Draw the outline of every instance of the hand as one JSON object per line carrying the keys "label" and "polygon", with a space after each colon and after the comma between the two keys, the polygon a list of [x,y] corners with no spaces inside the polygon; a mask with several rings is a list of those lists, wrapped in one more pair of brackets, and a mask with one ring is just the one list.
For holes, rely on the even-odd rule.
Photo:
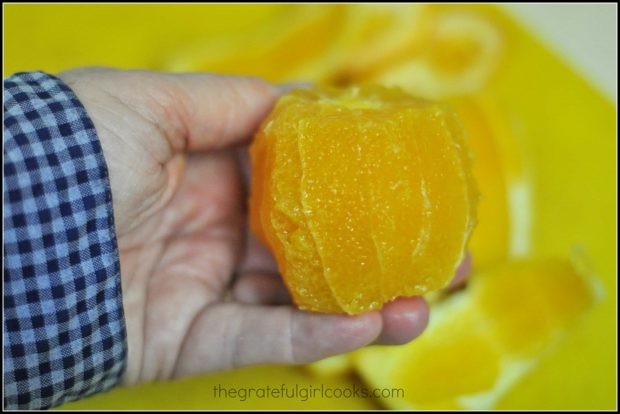
{"label": "hand", "polygon": [[114,217],[120,254],[123,297],[129,352],[125,384],[180,377],[204,372],[260,363],[302,363],[353,350],[371,343],[398,344],[407,342],[420,334],[427,324],[429,308],[422,298],[399,299],[387,305],[380,311],[357,316],[313,314],[297,310],[292,305],[269,252],[249,234],[246,217],[246,188],[242,172],[248,168],[243,154],[253,133],[278,98],[279,89],[258,79],[202,74],[175,74],[90,68],[64,72],[59,75],[77,94],[94,122],[108,165],[114,204]]}

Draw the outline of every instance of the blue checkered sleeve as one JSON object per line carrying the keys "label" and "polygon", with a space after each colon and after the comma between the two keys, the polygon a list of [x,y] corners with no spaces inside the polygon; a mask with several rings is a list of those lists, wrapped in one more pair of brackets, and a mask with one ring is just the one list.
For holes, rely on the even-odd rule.
{"label": "blue checkered sleeve", "polygon": [[118,383],[126,364],[126,339],[122,308],[119,259],[113,223],[111,192],[105,159],[93,125],[84,108],[70,89],[59,78],[40,72],[15,74],[4,81],[4,169],[3,188],[4,224],[4,407],[8,409],[38,409],[47,408],[108,389]]}

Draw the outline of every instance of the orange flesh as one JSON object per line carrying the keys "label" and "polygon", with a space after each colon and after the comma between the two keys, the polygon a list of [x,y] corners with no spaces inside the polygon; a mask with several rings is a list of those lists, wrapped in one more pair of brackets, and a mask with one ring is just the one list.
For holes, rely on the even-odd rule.
{"label": "orange flesh", "polygon": [[459,124],[445,106],[411,97],[397,90],[377,87],[353,88],[345,90],[319,89],[294,91],[283,97],[261,127],[252,146],[253,192],[250,201],[251,223],[255,231],[272,249],[293,299],[301,309],[323,312],[357,314],[376,309],[396,297],[418,295],[446,286],[463,256],[465,247],[474,225],[478,196],[471,172],[469,157]]}

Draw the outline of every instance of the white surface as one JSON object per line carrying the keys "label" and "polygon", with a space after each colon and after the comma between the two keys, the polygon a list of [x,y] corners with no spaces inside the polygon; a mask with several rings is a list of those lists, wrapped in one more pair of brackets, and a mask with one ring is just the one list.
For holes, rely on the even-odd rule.
{"label": "white surface", "polygon": [[615,103],[617,99],[617,4],[554,4],[508,4],[502,5],[523,24],[540,37],[555,50],[573,67],[593,83],[601,92]]}

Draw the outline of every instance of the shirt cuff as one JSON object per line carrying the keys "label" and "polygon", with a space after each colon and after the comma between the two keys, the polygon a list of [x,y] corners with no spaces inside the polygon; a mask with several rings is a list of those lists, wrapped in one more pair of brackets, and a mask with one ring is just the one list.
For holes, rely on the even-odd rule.
{"label": "shirt cuff", "polygon": [[8,409],[42,409],[81,398],[111,388],[119,382],[126,365],[127,345],[122,305],[119,257],[113,220],[112,198],[106,163],[94,126],[84,108],[70,88],[59,79],[43,72],[17,73],[4,81],[4,255],[4,406]]}

